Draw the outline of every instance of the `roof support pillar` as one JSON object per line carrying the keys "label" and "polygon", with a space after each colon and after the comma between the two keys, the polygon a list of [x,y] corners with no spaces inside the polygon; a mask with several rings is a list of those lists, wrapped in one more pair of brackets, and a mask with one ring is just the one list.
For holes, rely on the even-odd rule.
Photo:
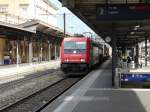
{"label": "roof support pillar", "polygon": [[29,63],[33,64],[32,63],[33,54],[32,41],[32,37],[30,37],[29,42]]}
{"label": "roof support pillar", "polygon": [[112,43],[112,86],[116,85],[115,84],[115,79],[116,69],[117,63],[116,62],[117,58],[116,55],[117,51],[116,42],[116,37],[114,33],[113,32]]}
{"label": "roof support pillar", "polygon": [[44,61],[43,60],[43,42],[41,38],[40,43],[40,62]]}
{"label": "roof support pillar", "polygon": [[124,59],[126,55],[126,46],[122,46],[122,52]]}
{"label": "roof support pillar", "polygon": [[56,43],[54,47],[55,49],[55,61],[57,58],[57,47]]}
{"label": "roof support pillar", "polygon": [[132,55],[131,55],[133,59],[135,53],[134,48],[133,46],[131,49],[132,54],[131,52]]}
{"label": "roof support pillar", "polygon": [[48,38],[48,52],[49,62],[51,59],[51,45],[49,37]]}
{"label": "roof support pillar", "polygon": [[66,14],[64,12],[63,16],[64,20],[64,38],[66,35]]}
{"label": "roof support pillar", "polygon": [[145,66],[147,66],[147,53],[148,55],[147,50],[147,37],[145,37]]}
{"label": "roof support pillar", "polygon": [[39,31],[37,35],[38,41],[38,45],[39,43],[38,50],[38,60],[40,64],[42,61],[42,52],[43,52],[42,48],[43,50],[42,45],[42,33],[40,32]]}
{"label": "roof support pillar", "polygon": [[136,51],[135,62],[138,68],[139,62],[139,49],[138,40],[136,43]]}
{"label": "roof support pillar", "polygon": [[17,36],[16,48],[16,52],[17,58],[16,62],[18,68],[19,66],[19,57],[20,59],[19,52],[19,38]]}

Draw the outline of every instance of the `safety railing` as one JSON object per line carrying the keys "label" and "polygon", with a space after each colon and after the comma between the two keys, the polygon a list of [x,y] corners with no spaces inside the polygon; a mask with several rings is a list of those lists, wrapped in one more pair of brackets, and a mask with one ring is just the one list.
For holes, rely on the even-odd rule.
{"label": "safety railing", "polygon": [[135,84],[137,82],[144,83],[148,80],[150,84],[150,64],[149,62],[146,67],[145,65],[146,64],[141,62],[139,63],[134,63],[134,61],[129,62],[131,63],[124,62],[120,62],[115,70],[115,78],[114,76],[115,87],[117,88],[121,87],[121,82],[132,82],[132,80]]}
{"label": "safety railing", "polygon": [[28,21],[28,19],[20,17],[21,16],[12,15],[14,14],[4,13],[0,13],[0,19],[1,17],[0,21],[5,22],[11,24],[17,24],[15,25],[23,23],[27,21]]}

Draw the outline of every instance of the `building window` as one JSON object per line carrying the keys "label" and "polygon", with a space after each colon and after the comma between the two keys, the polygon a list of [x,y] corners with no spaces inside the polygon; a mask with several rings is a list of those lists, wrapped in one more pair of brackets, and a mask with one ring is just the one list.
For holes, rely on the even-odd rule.
{"label": "building window", "polygon": [[44,12],[39,14],[39,15],[43,15],[46,14],[48,16],[54,17],[56,20],[56,14],[51,13],[51,12],[44,8],[38,5],[36,5],[37,8],[42,12]]}
{"label": "building window", "polygon": [[28,5],[25,4],[22,4],[20,5],[21,13],[22,16],[27,16],[28,14]]}
{"label": "building window", "polygon": [[8,5],[0,5],[0,12],[3,13],[7,13],[8,11]]}

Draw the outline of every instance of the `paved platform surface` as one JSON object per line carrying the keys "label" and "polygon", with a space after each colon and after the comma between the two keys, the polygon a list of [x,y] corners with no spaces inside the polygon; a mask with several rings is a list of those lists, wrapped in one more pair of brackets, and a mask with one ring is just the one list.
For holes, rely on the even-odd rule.
{"label": "paved platform surface", "polygon": [[146,89],[116,89],[111,86],[111,60],[107,60],[99,69],[94,70],[90,73],[83,79],[66,92],[42,110],[41,112],[150,112],[150,90]]}
{"label": "paved platform surface", "polygon": [[19,66],[15,65],[10,65],[0,66],[0,84],[6,83],[11,81],[23,78],[28,75],[43,71],[49,70],[52,69],[56,69],[60,68],[60,60],[54,60],[50,61],[38,63],[24,64],[19,64]]}

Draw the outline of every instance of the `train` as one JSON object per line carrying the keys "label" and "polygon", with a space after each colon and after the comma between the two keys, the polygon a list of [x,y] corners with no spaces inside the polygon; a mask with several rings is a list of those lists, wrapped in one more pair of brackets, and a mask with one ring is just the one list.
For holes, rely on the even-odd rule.
{"label": "train", "polygon": [[[92,67],[100,63],[101,63],[109,57],[109,49],[105,46],[96,42],[89,38],[85,37],[71,37],[69,38],[64,38],[61,44],[60,51],[61,57],[60,55],[61,61],[61,70],[65,73],[71,75],[82,75],[88,73]],[[105,53],[104,51],[105,49]]]}

